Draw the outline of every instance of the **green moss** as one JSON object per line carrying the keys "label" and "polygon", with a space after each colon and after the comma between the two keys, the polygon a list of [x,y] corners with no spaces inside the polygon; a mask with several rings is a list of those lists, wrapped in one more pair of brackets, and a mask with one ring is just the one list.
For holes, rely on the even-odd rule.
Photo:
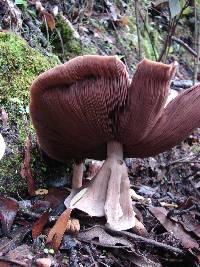
{"label": "green moss", "polygon": [[[1,161],[0,176],[0,192],[6,193],[10,194],[23,193],[26,191],[27,183],[25,179],[21,178],[20,173],[21,165],[23,161],[23,155],[16,147],[12,146],[12,151],[10,155],[8,156],[4,156]],[[21,146],[19,143],[19,147]]]}
{"label": "green moss", "polygon": [[[24,192],[26,189],[27,180],[21,179],[20,172],[23,161],[24,153],[24,145],[27,134],[25,127],[25,123],[30,131],[34,132],[29,119],[28,111],[29,97],[29,88],[34,79],[41,73],[60,63],[58,57],[50,54],[48,57],[43,55],[31,47],[20,37],[10,32],[5,32],[7,33],[0,32],[0,107],[3,106],[8,115],[8,121],[9,125],[8,130],[4,129],[2,133],[5,139],[9,153],[3,157],[1,161],[0,176],[0,192]],[[24,117],[28,118],[26,123],[24,119]]]}
{"label": "green moss", "polygon": [[0,32],[0,102],[10,102],[27,104],[29,97],[29,87],[32,82],[37,75],[54,66],[59,63],[58,58],[54,56],[46,57],[42,55],[37,51],[29,46],[23,39],[16,35],[12,33],[6,33]]}
{"label": "green moss", "polygon": [[50,37],[51,43],[53,47],[53,52],[57,54],[61,59],[66,61],[73,57],[80,55],[81,55],[81,42],[74,36],[74,32],[72,28],[70,26],[62,17],[58,16],[56,19],[56,27],[52,33]]}
{"label": "green moss", "polygon": [[94,55],[98,54],[98,52],[97,48],[94,44],[90,43],[89,45],[84,45],[83,48],[83,55]]}

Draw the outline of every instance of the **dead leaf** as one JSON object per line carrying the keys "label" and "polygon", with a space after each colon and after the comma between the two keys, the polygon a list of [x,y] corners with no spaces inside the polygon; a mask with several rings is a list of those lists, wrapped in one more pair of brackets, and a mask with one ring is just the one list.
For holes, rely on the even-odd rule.
{"label": "dead leaf", "polygon": [[48,193],[45,197],[44,200],[49,202],[52,208],[55,208],[56,207],[65,200],[68,194],[68,191],[67,190],[63,188],[52,187],[48,189]]}
{"label": "dead leaf", "polygon": [[48,190],[46,189],[39,189],[35,191],[35,195],[47,195],[48,194]]}
{"label": "dead leaf", "polygon": [[4,255],[9,252],[9,251],[14,249],[23,241],[24,237],[30,230],[30,226],[24,226],[26,227],[21,227],[16,230],[15,231],[11,233],[12,237],[12,239],[4,238],[3,241],[1,237],[0,241],[0,258],[3,254]]}
{"label": "dead leaf", "polygon": [[23,164],[21,168],[21,170],[20,174],[22,178],[27,179],[28,191],[31,196],[34,196],[35,194],[35,183],[31,172],[30,165],[31,156],[30,158],[31,139],[30,136],[27,136],[25,146],[25,156]]}
{"label": "dead leaf", "polygon": [[37,199],[39,200],[35,200],[32,206],[31,205],[29,209],[34,212],[37,213],[41,213],[48,210],[51,206],[52,207],[51,203],[49,201],[43,200]]}
{"label": "dead leaf", "polygon": [[17,201],[13,199],[7,198],[1,195],[0,198],[0,218],[2,226],[2,230],[4,234],[8,234],[12,226],[14,220],[16,216],[19,206]]}
{"label": "dead leaf", "polygon": [[29,246],[24,244],[24,245],[19,246],[14,249],[9,251],[6,255],[6,259],[7,259],[11,262],[20,264],[20,266],[31,266],[31,262],[32,262],[33,255]]}
{"label": "dead leaf", "polygon": [[81,231],[78,235],[77,238],[78,240],[90,243],[92,243],[106,247],[131,247],[132,245],[132,243],[125,238],[121,237],[117,237],[109,235],[102,227],[98,226],[94,226],[86,230]]}
{"label": "dead leaf", "polygon": [[55,27],[56,23],[55,22],[54,16],[46,11],[45,10],[41,10],[40,14],[41,14],[46,21],[46,22],[48,26],[51,30],[52,31]]}
{"label": "dead leaf", "polygon": [[183,246],[187,249],[189,249],[194,248],[199,249],[199,246],[195,239],[192,238],[184,229],[179,223],[174,222],[171,220],[167,218],[167,210],[162,207],[149,207],[150,212],[155,216],[168,232],[172,234],[177,238],[178,238]]}
{"label": "dead leaf", "polygon": [[152,255],[148,255],[150,256],[148,257],[140,253],[136,253],[135,251],[128,252],[130,251],[123,251],[123,254],[124,258],[130,260],[130,261],[133,265],[135,267],[161,267],[163,266],[159,263],[157,258]]}
{"label": "dead leaf", "polygon": [[70,217],[71,211],[71,209],[66,209],[60,216],[53,227],[52,228],[49,233],[46,240],[46,244],[51,243],[52,246],[54,250],[58,250],[58,249],[60,245],[64,234],[67,228],[67,224]]}
{"label": "dead leaf", "polygon": [[197,218],[195,210],[198,205],[198,200],[193,197],[189,197],[178,207],[177,212],[178,213],[174,212],[170,218],[176,222],[178,222],[183,226],[185,230],[189,232],[193,232],[196,236],[200,238],[200,226],[198,218]]}
{"label": "dead leaf", "polygon": [[198,204],[198,200],[194,197],[191,196],[187,198],[178,208],[180,210],[184,210],[190,208],[192,205],[197,204]]}
{"label": "dead leaf", "polygon": [[200,237],[200,224],[198,218],[196,220],[194,213],[193,215],[191,211],[190,213],[183,214],[181,217],[182,220],[179,222],[182,224],[186,231],[191,232],[193,232],[199,239]]}
{"label": "dead leaf", "polygon": [[48,221],[49,215],[50,215],[49,211],[45,211],[47,212],[44,212],[40,218],[33,224],[32,231],[32,238],[34,239],[38,237],[41,233],[44,227]]}
{"label": "dead leaf", "polygon": [[12,267],[10,263],[2,260],[0,260],[0,266],[3,267]]}
{"label": "dead leaf", "polygon": [[123,26],[127,26],[129,21],[129,18],[126,16],[124,16],[117,20],[117,23],[119,23]]}
{"label": "dead leaf", "polygon": [[141,236],[148,236],[148,234],[147,230],[143,224],[136,218],[135,219],[135,226],[132,228],[133,232]]}

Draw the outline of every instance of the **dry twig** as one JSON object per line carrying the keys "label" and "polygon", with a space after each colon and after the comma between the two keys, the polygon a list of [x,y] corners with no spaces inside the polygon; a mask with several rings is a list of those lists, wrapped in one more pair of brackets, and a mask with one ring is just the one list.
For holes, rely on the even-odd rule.
{"label": "dry twig", "polygon": [[127,238],[132,240],[136,242],[142,242],[148,245],[163,249],[180,255],[184,255],[184,251],[178,248],[170,246],[171,245],[164,244],[160,242],[150,239],[125,231],[117,231],[106,228],[104,229],[111,234],[120,235]]}
{"label": "dry twig", "polygon": [[141,44],[140,33],[139,26],[140,28],[139,23],[139,18],[138,14],[139,10],[139,5],[138,0],[135,0],[135,9],[136,25],[137,30],[138,44],[138,59],[140,62],[141,58]]}

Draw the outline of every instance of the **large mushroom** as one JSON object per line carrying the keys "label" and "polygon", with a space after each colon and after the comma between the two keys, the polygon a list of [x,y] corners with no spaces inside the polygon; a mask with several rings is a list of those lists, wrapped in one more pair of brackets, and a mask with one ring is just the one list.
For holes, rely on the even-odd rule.
{"label": "large mushroom", "polygon": [[[40,75],[31,86],[31,93],[30,112],[41,149],[50,157],[64,163],[69,159],[73,158],[79,163],[75,164],[72,185],[72,192],[65,202],[66,206],[79,209],[93,216],[106,216],[108,226],[117,230],[124,230],[133,227],[135,222],[129,190],[130,185],[126,165],[123,161],[124,157],[145,157],[155,155],[168,149],[182,141],[195,128],[200,126],[200,85],[196,85],[178,96],[165,107],[168,94],[170,81],[175,72],[175,64],[168,65],[150,61],[145,59],[139,63],[131,82],[123,63],[116,56],[82,56],[71,60]],[[106,159],[98,174],[91,180],[87,186],[82,187],[82,165],[81,158]]]}

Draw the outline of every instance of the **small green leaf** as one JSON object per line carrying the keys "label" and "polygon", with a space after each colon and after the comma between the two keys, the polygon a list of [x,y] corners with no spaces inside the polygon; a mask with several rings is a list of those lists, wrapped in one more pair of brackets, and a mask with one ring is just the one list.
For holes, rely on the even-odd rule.
{"label": "small green leaf", "polygon": [[18,5],[25,5],[26,3],[26,1],[24,0],[15,0],[15,4]]}
{"label": "small green leaf", "polygon": [[171,46],[170,45],[169,52],[171,55],[174,51],[173,47]]}
{"label": "small green leaf", "polygon": [[189,7],[188,5],[188,7],[184,9],[183,14],[183,15],[187,15],[193,12],[193,11],[192,7]]}
{"label": "small green leaf", "polygon": [[50,249],[48,250],[49,254],[54,254],[55,253],[54,249]]}
{"label": "small green leaf", "polygon": [[50,253],[49,252],[47,248],[46,248],[42,251],[46,254]]}

